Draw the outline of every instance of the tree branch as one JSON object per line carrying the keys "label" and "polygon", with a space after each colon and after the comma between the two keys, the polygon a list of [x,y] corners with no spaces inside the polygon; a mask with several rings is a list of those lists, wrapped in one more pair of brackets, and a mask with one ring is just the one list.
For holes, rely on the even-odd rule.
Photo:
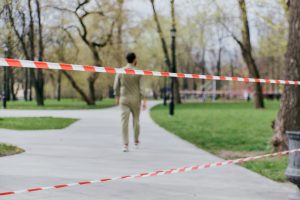
{"label": "tree branch", "polygon": [[111,39],[113,35],[113,31],[115,23],[115,21],[112,22],[112,23],[110,32],[107,36],[105,40],[106,41],[101,42],[103,43],[92,42],[92,44],[94,47],[98,47],[101,48],[106,46],[108,42],[110,42]]}

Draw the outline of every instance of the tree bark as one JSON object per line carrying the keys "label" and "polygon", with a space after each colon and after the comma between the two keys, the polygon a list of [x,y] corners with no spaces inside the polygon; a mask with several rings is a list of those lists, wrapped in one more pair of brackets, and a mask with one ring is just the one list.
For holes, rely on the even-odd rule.
{"label": "tree bark", "polygon": [[124,0],[118,0],[118,8],[119,16],[117,20],[117,54],[117,58],[118,66],[121,67],[123,62],[122,62],[124,54],[123,47],[123,28],[124,24],[123,13]]}
{"label": "tree bark", "polygon": [[[36,83],[35,81],[36,92],[36,96],[37,104],[40,106],[44,106],[44,76],[43,71],[42,69],[38,69],[37,71],[36,69],[37,76]],[[39,46],[38,53],[38,59],[39,61],[43,61],[44,54],[43,35],[42,31],[43,31],[42,27],[41,18],[41,10],[39,0],[35,0],[37,13],[38,23],[38,31],[39,39],[38,48]]]}
{"label": "tree bark", "polygon": [[[33,84],[35,91],[35,95],[36,101],[38,106],[44,106],[44,94],[43,87],[44,83],[43,73],[41,69],[30,69],[31,83],[32,84],[30,87],[31,89]],[[34,25],[33,12],[31,2],[33,1],[29,0],[26,2],[28,3],[29,15],[30,22],[29,25],[29,33],[30,53],[30,58],[31,60],[35,60],[35,29]],[[39,42],[39,53],[38,57],[41,62],[43,54],[42,35],[42,28],[40,16],[40,9],[38,1],[36,0],[36,6],[38,18],[39,24],[38,22]],[[32,96],[32,91],[30,91],[30,99],[32,99],[31,94]]]}
{"label": "tree bark", "polygon": [[58,71],[57,84],[57,101],[61,101],[61,87],[62,75],[62,71],[60,70]]}
{"label": "tree bark", "polygon": [[171,62],[166,41],[160,24],[154,3],[154,0],[150,0],[152,7],[154,20],[156,24],[157,28],[157,31],[160,37],[161,42],[163,51],[164,53],[165,58],[165,62],[167,66],[168,71],[172,70],[171,69]]}
{"label": "tree bark", "polygon": [[[217,76],[220,76],[221,74],[221,69],[222,55],[222,48],[219,48],[218,55],[217,70]],[[220,90],[222,86],[222,82],[221,81],[217,81],[217,90]]]}
{"label": "tree bark", "polygon": [[[300,131],[300,86],[287,85],[285,86],[281,102],[281,106],[276,120],[274,129],[273,146],[277,150],[287,149],[287,142],[286,131]],[[289,21],[290,25],[289,30],[289,38],[288,45],[285,62],[285,76],[284,74],[286,80],[300,80],[300,42],[299,44],[300,36],[300,1],[294,0],[290,1],[289,12]]]}
{"label": "tree bark", "polygon": [[[254,58],[252,54],[252,49],[250,33],[249,24],[247,14],[247,9],[246,5],[245,0],[239,0],[239,5],[242,23],[242,41],[240,41],[235,38],[235,39],[238,43],[240,46],[242,53],[243,58],[248,68],[250,75],[254,78],[260,78],[259,72]],[[263,93],[262,88],[260,83],[255,83],[255,91],[254,95],[255,107],[258,109],[262,109],[266,106],[264,106]]]}
{"label": "tree bark", "polygon": [[67,78],[70,82],[72,86],[81,96],[84,101],[89,105],[95,105],[95,102],[90,99],[85,93],[77,84],[75,80],[73,78],[68,72],[64,71],[61,72],[67,77]]}
{"label": "tree bark", "polygon": [[[157,27],[157,31],[159,35],[161,41],[162,49],[164,53],[165,58],[165,62],[167,66],[168,71],[171,72],[172,70],[171,66],[171,62],[169,54],[166,40],[164,36],[163,30],[162,30],[161,26],[156,10],[154,2],[154,0],[150,0],[152,7],[153,13],[153,17]],[[175,99],[177,103],[181,103],[180,93],[179,88],[179,82],[177,78],[176,77],[174,85],[175,89]],[[172,19],[173,22],[175,19],[175,13]],[[173,5],[174,7],[174,4]]]}

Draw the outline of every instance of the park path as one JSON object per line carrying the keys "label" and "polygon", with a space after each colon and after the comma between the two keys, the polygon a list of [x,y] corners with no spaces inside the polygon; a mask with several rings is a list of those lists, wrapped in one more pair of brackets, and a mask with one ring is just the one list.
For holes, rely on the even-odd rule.
{"label": "park path", "polygon": [[[218,161],[220,159],[182,140],[159,127],[151,120],[148,111],[143,113],[141,117],[142,131],[142,144],[141,149],[125,153],[121,152],[120,115],[120,109],[116,107],[108,109],[96,110],[66,111],[0,111],[0,116],[48,116],[71,117],[80,118],[78,122],[63,130],[41,131],[20,131],[0,130],[0,141],[16,145],[25,149],[26,153],[0,158],[0,192],[67,183],[133,174],[160,169],[166,169]],[[25,200],[94,200],[98,199],[129,200],[148,200],[152,199],[189,200],[195,199],[214,200],[282,200],[287,199],[288,195],[294,192],[294,189],[272,181],[238,166],[227,166],[220,168],[215,168],[189,173],[147,178],[128,181],[122,181],[52,190],[1,197],[0,199]],[[150,102],[151,106],[156,103]]]}

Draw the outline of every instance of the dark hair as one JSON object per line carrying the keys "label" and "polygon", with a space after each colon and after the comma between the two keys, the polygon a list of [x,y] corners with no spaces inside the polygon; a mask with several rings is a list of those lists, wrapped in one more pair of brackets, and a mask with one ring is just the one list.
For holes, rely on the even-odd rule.
{"label": "dark hair", "polygon": [[128,63],[132,64],[136,58],[136,57],[135,53],[131,52],[127,54],[126,58]]}

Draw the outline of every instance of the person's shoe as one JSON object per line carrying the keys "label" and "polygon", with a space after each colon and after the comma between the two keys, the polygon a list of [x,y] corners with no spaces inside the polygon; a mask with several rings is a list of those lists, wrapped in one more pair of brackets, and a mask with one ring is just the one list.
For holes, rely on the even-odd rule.
{"label": "person's shoe", "polygon": [[138,149],[140,148],[140,142],[135,142],[135,148]]}
{"label": "person's shoe", "polygon": [[128,145],[124,145],[123,150],[123,152],[129,152],[129,148]]}

